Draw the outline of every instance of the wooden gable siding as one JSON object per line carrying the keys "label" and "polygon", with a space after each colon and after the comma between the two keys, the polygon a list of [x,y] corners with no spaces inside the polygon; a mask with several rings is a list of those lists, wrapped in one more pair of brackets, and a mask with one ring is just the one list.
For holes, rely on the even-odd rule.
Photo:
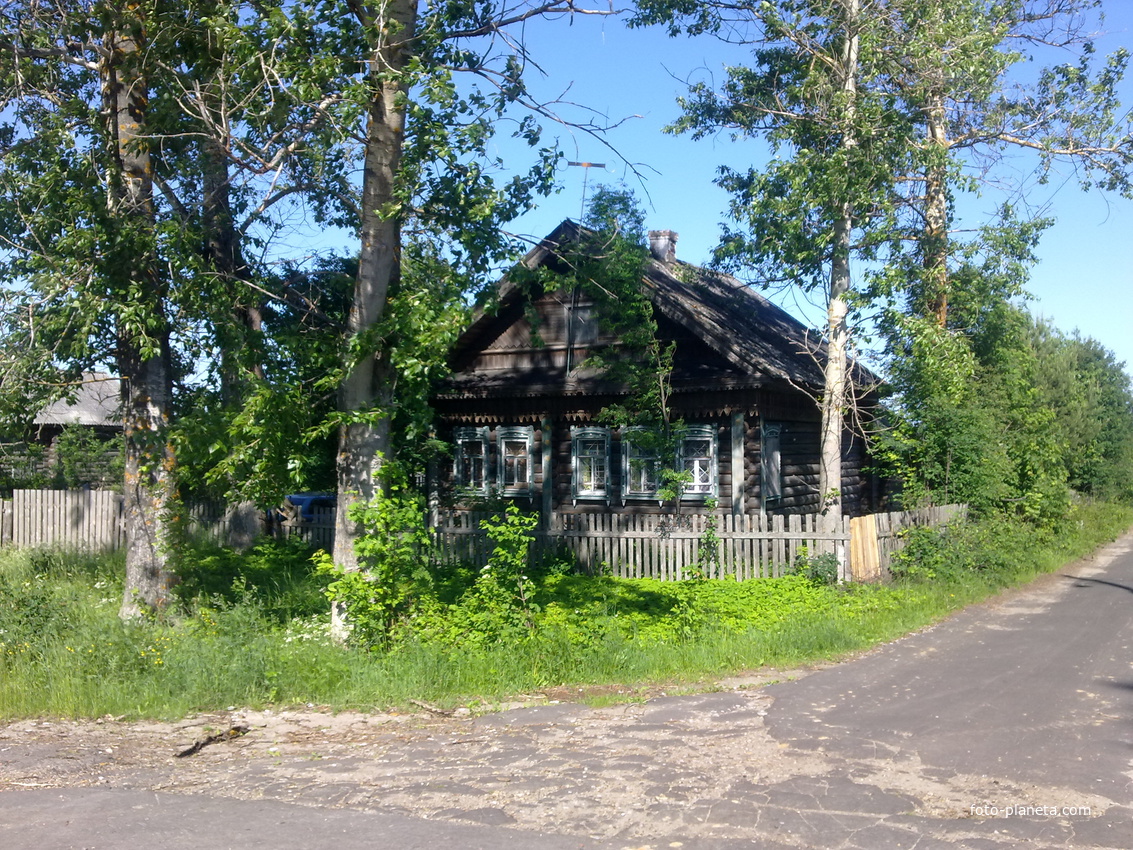
{"label": "wooden gable siding", "polygon": [[[482,328],[475,343],[464,348],[453,358],[454,389],[466,389],[483,380],[496,389],[493,395],[522,394],[527,391],[553,392],[557,389],[573,392],[608,384],[597,370],[582,367],[589,357],[616,342],[615,338],[595,326],[592,320],[574,319],[574,330],[568,334],[568,312],[580,317],[593,305],[584,299],[572,305],[568,294],[556,291],[533,300],[530,311],[515,303],[502,308],[500,314]],[[758,377],[745,375],[685,328],[662,315],[658,315],[658,337],[662,346],[676,343],[672,381],[675,387],[690,387],[751,385]]]}
{"label": "wooden gable siding", "polygon": [[464,361],[454,364],[459,372],[476,372],[506,370],[522,373],[532,368],[563,370],[566,364],[568,304],[560,293],[552,293],[535,300],[530,308],[535,319],[519,304],[513,304],[503,309],[486,333],[479,350],[468,352]]}

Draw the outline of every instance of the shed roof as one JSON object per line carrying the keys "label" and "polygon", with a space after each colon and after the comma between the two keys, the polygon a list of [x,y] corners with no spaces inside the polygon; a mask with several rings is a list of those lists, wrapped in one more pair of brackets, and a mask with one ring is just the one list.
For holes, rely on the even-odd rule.
{"label": "shed roof", "polygon": [[81,383],[76,388],[73,396],[62,398],[46,406],[33,420],[34,425],[62,425],[75,424],[91,426],[119,427],[122,423],[121,408],[121,379],[106,373],[96,372],[85,372]]}

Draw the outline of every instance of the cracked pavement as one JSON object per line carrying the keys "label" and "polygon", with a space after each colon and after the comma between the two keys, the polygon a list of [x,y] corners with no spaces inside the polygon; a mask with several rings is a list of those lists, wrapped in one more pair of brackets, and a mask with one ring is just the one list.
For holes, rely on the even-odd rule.
{"label": "cracked pavement", "polygon": [[[858,658],[822,669],[724,680],[716,692],[600,708],[550,701],[477,717],[239,711],[164,723],[19,721],[0,728],[0,845],[10,850],[50,847],[120,847],[141,839],[156,847],[322,848],[382,847],[591,848],[863,848],[1132,848],[1133,840],[1133,535],[1088,559]],[[237,722],[252,728],[246,736],[210,745],[188,759],[173,756],[194,741]]]}

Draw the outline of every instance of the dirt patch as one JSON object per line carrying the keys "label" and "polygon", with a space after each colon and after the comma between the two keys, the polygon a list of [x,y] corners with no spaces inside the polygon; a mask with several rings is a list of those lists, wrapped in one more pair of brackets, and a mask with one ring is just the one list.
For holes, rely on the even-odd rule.
{"label": "dirt patch", "polygon": [[[797,750],[774,739],[763,722],[772,701],[758,686],[788,674],[767,672],[729,680],[727,689],[698,695],[651,695],[649,700],[594,708],[561,699],[569,691],[555,688],[535,695],[525,707],[478,715],[328,713],[315,710],[237,711],[201,715],[173,723],[144,722],[27,720],[0,727],[0,789],[96,785],[248,799],[272,799],[304,805],[381,811],[604,838],[644,841],[666,837],[773,841],[784,846],[829,846],[821,836],[833,828],[908,830],[910,817],[941,835],[960,826],[969,835],[972,823],[963,808],[972,798],[1050,801],[1052,789],[1025,789],[995,778],[947,775],[924,768],[913,756],[896,750],[853,761],[817,750]],[[1056,797],[1103,812],[1109,802],[1057,792]],[[625,695],[615,689],[589,689],[582,695],[593,700]],[[177,755],[208,739],[192,756]]]}

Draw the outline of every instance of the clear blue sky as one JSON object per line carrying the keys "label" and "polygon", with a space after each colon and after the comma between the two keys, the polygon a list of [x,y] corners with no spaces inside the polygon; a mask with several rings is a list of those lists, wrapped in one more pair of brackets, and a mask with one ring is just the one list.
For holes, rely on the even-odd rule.
{"label": "clear blue sky", "polygon": [[[538,23],[528,31],[531,53],[548,75],[538,86],[542,93],[589,106],[613,121],[637,114],[607,136],[609,143],[648,176],[643,188],[615,154],[582,133],[558,132],[567,159],[607,163],[606,174],[589,171],[589,185],[625,183],[647,202],[647,227],[679,231],[678,256],[693,263],[705,262],[717,238],[729,198],[711,182],[720,164],[741,166],[761,162],[762,146],[754,142],[735,143],[725,136],[699,141],[662,134],[662,128],[679,114],[675,99],[687,89],[686,79],[719,80],[721,67],[731,59],[739,63],[744,55],[711,39],[668,39],[661,30],[629,31],[619,19],[581,18]],[[1077,328],[1112,349],[1133,373],[1133,201],[1081,191],[1071,175],[1027,190],[1026,205],[1057,219],[1038,248],[1041,260],[1032,273],[1030,309],[1067,333]],[[515,224],[517,232],[541,237],[564,217],[579,217],[584,179],[582,169],[569,169],[562,177],[562,191]],[[1105,0],[1105,31],[1096,41],[1100,55],[1122,46],[1133,47],[1133,0]],[[822,315],[796,294],[776,297],[780,303],[814,325]],[[1001,198],[990,192],[974,206],[993,210]],[[1123,102],[1133,106],[1133,80],[1124,81]],[[502,151],[509,161],[520,153],[509,146]],[[976,215],[964,223],[964,227],[980,223]]]}

